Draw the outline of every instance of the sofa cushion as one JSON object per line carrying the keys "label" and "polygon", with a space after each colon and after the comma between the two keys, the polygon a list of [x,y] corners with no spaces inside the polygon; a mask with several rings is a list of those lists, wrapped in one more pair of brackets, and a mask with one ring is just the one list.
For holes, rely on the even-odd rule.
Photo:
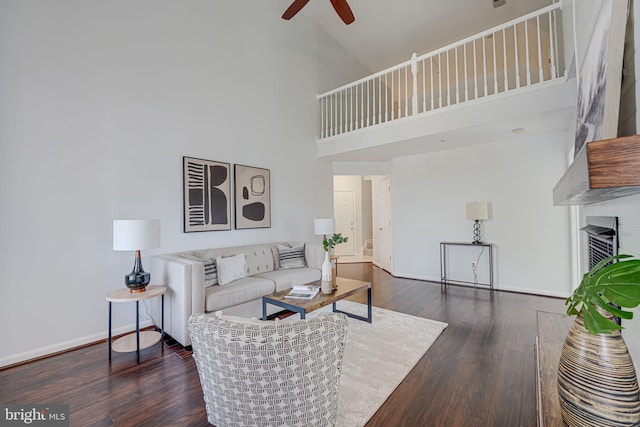
{"label": "sofa cushion", "polygon": [[228,257],[218,257],[216,260],[218,275],[218,282],[221,286],[226,285],[236,280],[247,276],[247,264],[245,254],[239,254]]}
{"label": "sofa cushion", "polygon": [[229,307],[260,298],[275,291],[275,286],[273,281],[264,278],[254,277],[246,277],[234,281],[233,283],[226,286],[213,286],[206,289],[205,294],[205,312],[211,312]]}
{"label": "sofa cushion", "polygon": [[321,272],[319,269],[310,267],[280,270],[279,270],[258,274],[252,277],[267,279],[274,282],[276,291],[278,291],[292,287],[295,285],[305,284],[321,280]]}
{"label": "sofa cushion", "polygon": [[305,259],[305,248],[304,244],[298,246],[292,247],[281,245],[277,245],[278,255],[278,261],[279,269],[301,268],[307,266]]}

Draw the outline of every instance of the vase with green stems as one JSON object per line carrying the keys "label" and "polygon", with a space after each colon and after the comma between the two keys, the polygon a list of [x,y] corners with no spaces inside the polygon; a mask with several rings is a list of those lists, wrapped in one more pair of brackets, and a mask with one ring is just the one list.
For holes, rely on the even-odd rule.
{"label": "vase with green stems", "polygon": [[349,237],[344,237],[339,233],[334,233],[331,237],[327,238],[326,235],[323,239],[323,248],[325,252],[325,258],[322,266],[321,289],[324,294],[329,294],[333,292],[334,288],[332,268],[330,260],[330,253],[336,245],[347,242]]}

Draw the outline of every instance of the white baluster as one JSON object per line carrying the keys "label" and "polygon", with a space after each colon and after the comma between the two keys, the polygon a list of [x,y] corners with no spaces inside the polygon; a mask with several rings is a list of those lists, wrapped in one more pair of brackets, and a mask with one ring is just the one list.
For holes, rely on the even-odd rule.
{"label": "white baluster", "polygon": [[353,115],[354,117],[353,110],[353,87],[352,85],[349,89],[350,96],[349,97],[349,131],[353,131]]}
{"label": "white baluster", "polygon": [[423,102],[422,103],[422,112],[426,112],[427,110],[426,97],[427,97],[426,76],[426,67],[425,63],[426,61],[424,58],[422,61],[421,59],[422,71],[422,98]]}
{"label": "white baluster", "polygon": [[382,78],[380,75],[378,78],[378,90],[379,88],[378,95],[378,123],[379,125],[382,121],[382,103],[381,105],[382,99]]}
{"label": "white baluster", "polygon": [[493,51],[493,64],[494,86],[494,94],[498,94],[497,65],[497,61],[496,40],[496,33],[492,33]]}
{"label": "white baluster", "polygon": [[464,83],[465,101],[468,101],[468,82],[467,61],[467,42],[466,44],[465,42],[463,51],[464,73]]}
{"label": "white baluster", "polygon": [[548,16],[549,18],[549,38],[550,48],[551,70],[551,78],[554,79],[557,77],[556,66],[556,59],[555,54],[554,45],[557,41],[556,31],[552,31],[555,29],[555,24],[556,20],[551,18],[555,16],[555,10],[552,16],[552,12],[549,12]]}
{"label": "white baluster", "polygon": [[361,94],[361,107],[360,124],[360,128],[363,128],[364,126],[364,117],[365,113],[364,102],[365,95],[364,94],[364,83],[362,83]]}
{"label": "white baluster", "polygon": [[541,32],[539,16],[537,16],[536,19],[537,42],[538,59],[539,71],[539,83],[543,82],[544,80],[544,72],[542,62],[542,57],[541,36]]}
{"label": "white baluster", "polygon": [[411,68],[413,84],[412,105],[412,114],[414,115],[418,113],[418,79],[417,72],[418,74],[417,59],[417,55],[414,51],[411,58]]}
{"label": "white baluster", "polygon": [[487,69],[486,48],[486,37],[484,36],[482,37],[483,63],[483,84],[484,92],[483,96],[488,96],[487,74]]}
{"label": "white baluster", "polygon": [[478,83],[477,64],[477,50],[476,46],[477,42],[475,39],[473,42],[473,54],[474,76],[474,99],[478,99]]}
{"label": "white baluster", "polygon": [[323,134],[323,115],[324,117],[323,110],[323,98],[321,97],[317,98],[319,103],[320,115],[320,123],[318,135],[317,139],[321,139],[324,137]]}
{"label": "white baluster", "polygon": [[404,114],[405,112],[405,118],[408,114],[408,109],[409,105],[408,103],[409,99],[408,84],[408,67],[404,67],[405,74],[404,78],[405,82],[405,92],[404,96],[405,100],[405,109]]}
{"label": "white baluster", "polygon": [[431,102],[431,110],[434,110],[434,91],[435,93],[434,87],[433,66],[433,57],[429,57],[430,65],[430,86],[431,92],[430,96]]}
{"label": "white baluster", "polygon": [[442,64],[441,58],[441,54],[439,52],[438,57],[438,76],[439,90],[438,88],[439,95],[438,100],[439,98],[438,108],[442,108],[442,68],[441,64]]}
{"label": "white baluster", "polygon": [[447,106],[451,106],[451,99],[450,95],[451,91],[450,78],[450,56],[449,54],[450,50],[448,50],[444,53],[446,53],[447,67],[446,83],[447,91]]}
{"label": "white baluster", "polygon": [[337,91],[335,94],[335,112],[334,110],[336,125],[336,134],[338,135],[342,133],[341,130],[341,125],[340,108],[341,110],[340,101],[340,95],[342,91]]}
{"label": "white baluster", "polygon": [[507,55],[507,43],[506,32],[504,28],[502,29],[503,45],[504,66],[503,70],[504,76],[504,90],[505,92],[509,90],[508,76]]}
{"label": "white baluster", "polygon": [[458,46],[457,45],[454,49],[455,59],[455,79],[456,97],[456,103],[457,105],[460,101],[459,94],[459,74],[458,55],[457,50]]}
{"label": "white baluster", "polygon": [[395,96],[394,91],[395,93],[395,88],[394,77],[395,73],[393,70],[391,73],[391,120],[395,120]]}
{"label": "white baluster", "polygon": [[369,119],[371,116],[371,101],[369,98],[369,94],[371,90],[371,89],[369,86],[369,84],[370,80],[367,80],[367,126],[369,126]]}
{"label": "white baluster", "polygon": [[529,42],[528,27],[527,20],[524,21],[525,44],[525,48],[526,56],[525,54],[526,66],[526,72],[527,86],[531,85],[530,62]]}
{"label": "white baluster", "polygon": [[518,53],[518,49],[517,28],[517,24],[514,24],[513,28],[514,32],[514,36],[515,58],[515,70],[516,88],[520,87],[519,63]]}
{"label": "white baluster", "polygon": [[385,76],[385,122],[389,122],[389,113],[388,102],[389,94],[388,77],[388,73],[386,73]]}

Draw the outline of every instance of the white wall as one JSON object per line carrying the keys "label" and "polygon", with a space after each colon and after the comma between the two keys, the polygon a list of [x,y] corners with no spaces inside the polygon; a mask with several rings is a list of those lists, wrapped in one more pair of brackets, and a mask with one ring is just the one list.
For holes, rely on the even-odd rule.
{"label": "white wall", "polygon": [[[399,276],[440,281],[439,241],[471,241],[473,237],[472,221],[466,219],[465,202],[480,200],[490,202],[490,219],[483,222],[483,240],[494,244],[495,272],[496,288],[551,295],[566,296],[570,289],[568,211],[567,207],[553,207],[551,190],[565,169],[564,153],[567,135],[529,135],[525,132],[515,141],[494,143],[398,159],[394,159],[392,176],[394,200],[393,214],[395,259],[394,273]],[[470,263],[477,260],[478,252],[450,255],[451,265],[450,278],[468,281],[474,281]],[[488,278],[486,272],[479,271],[479,282],[486,282]],[[482,258],[477,262],[481,265],[487,261]]]}
{"label": "white wall", "polygon": [[[218,247],[279,240],[313,240],[312,218],[332,213],[332,164],[315,158],[315,135],[318,124],[315,93],[364,74],[361,66],[348,60],[348,55],[302,17],[286,22],[269,2],[233,2],[148,0],[99,2],[78,0],[38,1],[0,1],[0,272],[1,366],[107,337],[107,305],[104,294],[123,285],[123,275],[132,269],[133,253],[111,251],[111,221],[115,218],[159,218],[162,222],[162,248],[143,252],[145,266],[154,254],[204,247]],[[272,227],[267,229],[193,233],[182,233],[182,159],[184,155],[271,169]],[[118,332],[133,327],[134,308],[119,303],[114,309],[114,327]]]}

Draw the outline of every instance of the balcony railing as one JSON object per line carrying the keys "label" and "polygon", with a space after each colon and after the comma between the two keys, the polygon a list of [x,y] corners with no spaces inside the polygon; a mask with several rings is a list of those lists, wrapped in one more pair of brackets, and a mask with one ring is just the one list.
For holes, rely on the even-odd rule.
{"label": "balcony railing", "polygon": [[565,76],[564,61],[559,51],[559,32],[561,28],[561,8],[559,2],[547,7],[418,57],[414,52],[410,60],[318,96],[320,112],[320,130],[318,140],[338,136],[441,109],[539,84]]}

